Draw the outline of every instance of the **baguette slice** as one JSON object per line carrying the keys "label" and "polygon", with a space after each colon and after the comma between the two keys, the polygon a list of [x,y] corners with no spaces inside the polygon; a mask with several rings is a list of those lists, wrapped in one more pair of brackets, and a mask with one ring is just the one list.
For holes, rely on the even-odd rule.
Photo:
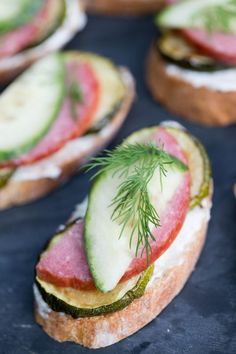
{"label": "baguette slice", "polygon": [[191,211],[188,214],[182,229],[174,242],[155,263],[155,269],[144,295],[140,298],[135,300],[128,306],[122,310],[109,314],[101,316],[75,319],[68,315],[51,310],[43,300],[36,286],[34,287],[35,301],[35,312],[36,320],[43,328],[46,333],[55,339],[61,342],[66,341],[72,341],[90,348],[96,348],[108,346],[117,342],[133,334],[155,318],[172,300],[181,290],[193,270],[198,259],[204,243],[210,215],[211,201],[211,193],[202,201],[201,205],[196,207]]}
{"label": "baguette slice", "polygon": [[166,68],[167,63],[159,54],[154,46],[152,46],[147,58],[146,69],[146,78],[147,84],[155,100],[158,101],[167,107],[170,111],[194,122],[211,125],[225,126],[236,122],[235,106],[236,96],[236,91],[232,91],[226,92],[209,89],[206,87],[195,87],[188,82],[176,76],[168,74]]}
{"label": "baguette slice", "polygon": [[51,52],[58,50],[68,43],[74,36],[77,32],[83,29],[86,24],[87,19],[85,14],[83,11],[81,3],[79,0],[65,0],[66,6],[66,14],[62,24],[47,38],[41,43],[28,49],[26,49],[19,53],[13,56],[6,58],[0,60],[0,83],[4,83],[9,81],[20,73],[34,62]]}
{"label": "baguette slice", "polygon": [[0,210],[16,205],[23,204],[32,201],[45,195],[67,180],[70,176],[74,174],[83,163],[87,160],[89,156],[94,154],[103,148],[104,148],[120,128],[126,117],[129,111],[135,95],[135,86],[133,78],[127,68],[119,68],[126,90],[126,95],[119,108],[114,114],[114,115],[105,126],[100,131],[83,136],[69,142],[59,151],[45,159],[41,160],[42,166],[42,170],[45,162],[54,166],[51,176],[36,178],[29,175],[29,179],[25,178],[21,179],[16,179],[13,175],[5,186],[0,189]]}
{"label": "baguette slice", "polygon": [[93,13],[103,14],[110,15],[142,15],[151,13],[155,12],[161,8],[164,4],[166,0],[83,0],[84,5],[87,11]]}

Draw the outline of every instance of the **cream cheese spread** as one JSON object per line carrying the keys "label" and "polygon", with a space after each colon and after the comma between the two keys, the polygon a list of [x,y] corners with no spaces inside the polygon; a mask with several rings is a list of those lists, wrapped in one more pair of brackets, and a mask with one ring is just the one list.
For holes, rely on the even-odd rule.
{"label": "cream cheese spread", "polygon": [[173,64],[168,64],[166,67],[166,71],[169,76],[173,76],[185,81],[195,87],[200,88],[204,87],[212,90],[224,92],[236,91],[236,68],[225,69],[213,72],[199,72],[187,69],[182,68]]}

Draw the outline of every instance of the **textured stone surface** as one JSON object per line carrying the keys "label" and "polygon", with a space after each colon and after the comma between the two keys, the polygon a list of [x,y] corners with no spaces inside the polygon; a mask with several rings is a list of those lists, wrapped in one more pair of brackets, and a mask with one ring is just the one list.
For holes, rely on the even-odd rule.
{"label": "textured stone surface", "polygon": [[[181,293],[159,317],[139,332],[125,340],[109,348],[99,350],[95,353],[130,354],[180,354],[185,353],[202,354],[236,354],[236,257],[236,202],[231,188],[236,181],[236,126],[225,128],[207,128],[189,123],[169,113],[153,101],[146,89],[143,77],[145,55],[155,34],[155,29],[151,18],[135,19],[115,19],[91,17],[87,27],[68,47],[94,51],[112,57],[117,63],[129,66],[137,79],[138,98],[122,130],[112,143],[111,148],[133,131],[140,128],[157,124],[164,119],[174,119],[182,123],[203,141],[212,160],[215,184],[214,206],[206,245],[196,270]],[[77,202],[82,201],[86,194],[90,184],[88,177],[78,173],[72,181],[45,198],[29,205],[5,211],[0,214],[0,354],[68,354],[87,353],[91,351],[71,343],[58,343],[48,337],[34,321],[32,285],[36,260],[42,248],[56,227],[68,218]]]}

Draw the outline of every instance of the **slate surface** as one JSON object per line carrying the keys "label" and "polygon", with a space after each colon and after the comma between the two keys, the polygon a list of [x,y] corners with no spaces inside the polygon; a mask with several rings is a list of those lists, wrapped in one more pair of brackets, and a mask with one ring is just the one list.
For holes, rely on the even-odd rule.
{"label": "slate surface", "polygon": [[[130,133],[137,129],[155,124],[166,119],[175,119],[185,124],[187,128],[204,142],[212,161],[215,183],[214,206],[206,245],[196,270],[182,292],[159,317],[139,332],[118,344],[106,349],[97,350],[97,353],[130,354],[149,354],[153,353],[168,354],[190,353],[199,354],[236,354],[236,201],[233,196],[232,187],[236,179],[236,126],[227,128],[206,128],[188,123],[172,115],[154,102],[147,91],[144,81],[144,65],[145,55],[155,33],[155,29],[151,18],[135,19],[110,19],[91,17],[86,29],[72,41],[68,47],[94,51],[109,56],[118,63],[129,66],[137,80],[137,100],[123,128],[111,145],[112,148]],[[59,224],[67,219],[76,203],[84,198],[89,187],[88,177],[78,174],[71,182],[56,191],[46,198],[26,206],[11,209],[0,213],[0,354],[67,354],[88,353],[88,350],[71,343],[58,343],[48,337],[34,321],[32,307],[32,287],[35,261],[44,244]]]}

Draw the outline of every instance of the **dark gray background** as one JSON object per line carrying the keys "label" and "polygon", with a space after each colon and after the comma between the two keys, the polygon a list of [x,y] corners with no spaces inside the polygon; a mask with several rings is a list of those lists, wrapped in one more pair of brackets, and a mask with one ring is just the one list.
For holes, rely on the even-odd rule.
{"label": "dark gray background", "polygon": [[[153,101],[146,88],[144,80],[144,62],[147,51],[156,31],[151,18],[133,19],[111,19],[100,17],[90,17],[87,28],[71,42],[68,48],[89,50],[109,56],[117,62],[129,66],[137,81],[137,99],[125,124],[111,145],[113,147],[129,134],[137,129],[147,126],[158,124],[161,120],[174,119],[182,123],[204,143],[212,161],[215,185],[214,204],[207,242],[196,270],[181,293],[158,318],[134,335],[109,348],[97,350],[97,353],[162,354],[184,353],[209,354],[236,354],[236,201],[233,196],[232,187],[236,179],[236,126],[225,128],[208,128],[188,123],[171,114]],[[32,289],[34,267],[37,257],[45,243],[60,223],[64,222],[69,216],[75,204],[84,199],[90,184],[88,177],[81,173],[74,177],[72,181],[45,198],[29,205],[11,209],[0,213],[0,354],[63,354],[88,353],[88,350],[71,343],[58,343],[47,336],[34,321]]]}

